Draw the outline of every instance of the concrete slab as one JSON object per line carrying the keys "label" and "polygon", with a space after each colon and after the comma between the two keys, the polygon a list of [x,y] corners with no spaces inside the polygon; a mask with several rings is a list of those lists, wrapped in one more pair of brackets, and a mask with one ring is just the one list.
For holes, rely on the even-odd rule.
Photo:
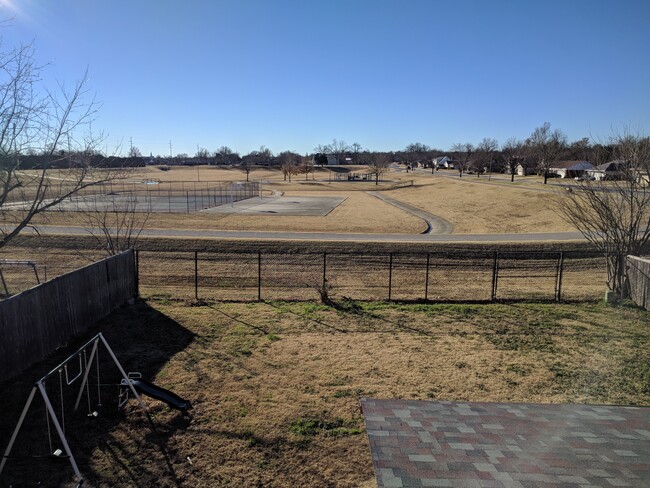
{"label": "concrete slab", "polygon": [[334,197],[330,196],[326,197],[300,196],[292,197],[280,196],[276,197],[252,198],[238,202],[208,209],[202,210],[203,213],[209,213],[228,214],[235,213],[247,215],[272,215],[295,216],[323,216],[327,215],[345,200],[345,197]]}
{"label": "concrete slab", "polygon": [[516,487],[523,488],[624,486],[638,488],[650,486],[650,407],[449,402],[361,399],[378,487],[408,487],[440,486],[453,487]]}

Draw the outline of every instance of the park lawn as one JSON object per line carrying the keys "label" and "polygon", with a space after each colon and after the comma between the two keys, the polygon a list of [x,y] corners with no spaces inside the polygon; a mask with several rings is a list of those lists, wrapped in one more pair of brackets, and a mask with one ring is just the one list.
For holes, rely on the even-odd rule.
{"label": "park lawn", "polygon": [[[487,177],[478,178],[468,174],[463,179],[443,177],[442,173],[389,171],[379,185],[366,181],[329,181],[329,172],[320,168],[307,180],[301,175],[294,176],[291,182],[285,181],[280,169],[259,168],[250,173],[251,180],[262,180],[265,196],[274,192],[289,196],[341,196],[347,199],[326,216],[306,216],[219,214],[177,214],[155,213],[149,217],[146,228],[173,229],[196,229],[303,232],[418,234],[427,228],[421,219],[367,194],[366,191],[383,191],[385,195],[415,206],[443,218],[453,224],[455,234],[554,232],[575,231],[573,227],[562,220],[555,210],[560,203],[556,195],[562,191],[555,185],[543,186],[539,177],[518,178],[513,185],[501,179],[488,182]],[[173,189],[187,188],[187,182],[195,182],[199,186],[219,181],[243,181],[246,175],[238,168],[202,167],[173,167],[168,171],[162,171],[156,167],[137,168],[129,177],[129,181],[159,180],[163,183],[171,182]],[[83,225],[75,213],[62,214],[50,212],[35,219],[34,224],[69,225]]]}
{"label": "park lawn", "polygon": [[479,179],[469,175],[461,179],[435,177],[428,180],[421,179],[419,185],[388,191],[385,195],[415,206],[445,219],[454,225],[454,234],[528,233],[533,232],[554,232],[575,231],[574,227],[562,220],[555,210],[560,204],[557,195],[552,191],[540,191],[511,185],[501,182],[488,182],[486,177]]}
{"label": "park lawn", "polygon": [[[353,191],[333,191],[326,196],[338,196],[346,199],[325,216],[293,216],[266,214],[262,215],[228,214],[195,212],[187,214],[183,213],[163,213],[153,212],[147,217],[146,229],[236,230],[292,232],[372,233],[419,234],[427,228],[423,220],[376,198],[363,192]],[[75,212],[48,212],[35,217],[32,224],[74,226],[84,225],[83,215]],[[297,195],[324,196],[322,192],[304,191],[300,192],[288,192],[286,196]]]}
{"label": "park lawn", "polygon": [[[650,335],[648,312],[632,307],[612,307],[594,302],[574,305],[540,304],[438,305],[338,302],[335,307],[311,303],[191,303],[160,297],[114,313],[98,325],[127,369],[141,371],[145,376],[194,403],[191,420],[149,398],[154,423],[149,423],[133,403],[122,416],[106,406],[97,424],[71,436],[81,469],[92,486],[341,486],[373,486],[373,469],[358,398],[364,397],[436,400],[650,405]],[[0,438],[7,438],[33,380],[71,351],[63,351],[2,391],[4,416],[0,424]],[[50,481],[70,472],[65,462],[44,465]],[[42,462],[22,472],[26,478],[42,479]],[[24,433],[35,445],[45,442],[42,430]],[[70,432],[76,428],[72,418],[68,418]]]}

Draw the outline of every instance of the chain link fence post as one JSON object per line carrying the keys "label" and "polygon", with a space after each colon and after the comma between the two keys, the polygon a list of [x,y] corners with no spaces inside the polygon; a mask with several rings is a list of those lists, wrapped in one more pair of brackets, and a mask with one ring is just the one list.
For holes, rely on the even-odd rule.
{"label": "chain link fence post", "polygon": [[258,296],[257,301],[260,302],[262,301],[261,291],[262,283],[262,255],[261,251],[258,251]]}
{"label": "chain link fence post", "polygon": [[393,259],[393,255],[392,251],[389,255],[389,270],[388,291],[388,301],[391,301],[392,293],[392,267]]}
{"label": "chain link fence post", "polygon": [[429,277],[430,257],[430,254],[431,253],[427,252],[426,262],[425,279],[425,287],[424,300],[428,302],[428,297]]}
{"label": "chain link fence post", "polygon": [[199,298],[198,291],[198,251],[194,251],[194,282],[195,294],[195,298],[198,302]]}
{"label": "chain link fence post", "polygon": [[327,280],[326,276],[327,262],[327,252],[323,252],[323,263],[322,284],[322,292],[323,294],[327,294]]}
{"label": "chain link fence post", "polygon": [[560,251],[558,261],[557,267],[556,282],[556,301],[560,303],[562,295],[562,283],[564,263],[564,255],[562,251]]}
{"label": "chain link fence post", "polygon": [[498,282],[498,264],[499,254],[497,250],[493,254],[493,263],[492,282],[492,286],[491,301],[496,301]]}

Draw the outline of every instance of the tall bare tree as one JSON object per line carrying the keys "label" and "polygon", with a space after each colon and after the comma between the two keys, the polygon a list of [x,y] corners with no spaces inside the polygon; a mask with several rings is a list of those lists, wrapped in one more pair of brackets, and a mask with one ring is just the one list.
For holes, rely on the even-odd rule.
{"label": "tall bare tree", "polygon": [[625,256],[629,254],[640,254],[650,240],[650,138],[641,135],[626,133],[613,135],[609,143],[613,146],[613,155],[618,165],[617,181],[581,181],[576,189],[569,188],[559,195],[559,213],[568,222],[575,226],[605,257],[607,265],[607,287],[621,297],[626,295],[625,278]]}
{"label": "tall bare tree", "polygon": [[291,151],[284,151],[277,156],[280,162],[282,172],[284,177],[284,181],[288,181],[291,182],[291,177],[299,172],[299,168],[302,161],[302,157],[298,154]]}
{"label": "tall bare tree", "polygon": [[456,168],[459,172],[459,177],[462,177],[463,173],[467,168],[470,160],[475,151],[474,146],[470,143],[457,143],[452,145],[451,150],[454,156],[454,163]]}
{"label": "tall bare tree", "polygon": [[485,169],[487,166],[491,174],[491,172],[495,157],[499,147],[498,140],[491,138],[485,138],[477,145],[476,150],[477,157],[475,160],[476,162],[474,166],[478,178]]}
{"label": "tall bare tree", "polygon": [[[0,45],[0,153],[0,248],[4,247],[24,229],[30,225],[35,216],[58,205],[64,200],[89,187],[110,181],[121,175],[121,171],[95,167],[97,150],[103,139],[92,135],[90,125],[96,114],[99,105],[88,94],[87,73],[70,89],[66,89],[61,83],[56,91],[48,90],[44,83],[46,71],[36,60],[33,45],[29,44],[8,50]],[[30,154],[39,154],[38,160],[27,165],[26,160]],[[53,169],[63,167],[67,170],[61,171]]]}
{"label": "tall bare tree", "polygon": [[391,161],[387,153],[374,152],[368,154],[368,165],[369,173],[375,177],[375,182],[377,186],[383,174],[387,173]]}
{"label": "tall bare tree", "polygon": [[230,147],[226,146],[221,146],[214,152],[213,156],[216,164],[225,165],[233,165],[237,163],[240,159],[239,154],[233,151]]}
{"label": "tall bare tree", "polygon": [[122,195],[111,195],[103,199],[99,204],[90,200],[85,201],[77,212],[71,212],[80,216],[86,230],[93,238],[100,248],[110,255],[114,255],[136,246],[138,240],[148,221],[151,214],[151,206],[144,196],[139,197],[133,193],[129,193]]}
{"label": "tall bare tree", "polygon": [[252,151],[248,154],[243,156],[240,163],[239,167],[246,175],[246,181],[249,181],[250,173],[255,169],[262,163],[266,163],[273,157],[272,153],[269,149],[262,145],[259,150]]}
{"label": "tall bare tree", "polygon": [[336,158],[337,164],[341,164],[344,159],[346,153],[350,152],[350,146],[342,140],[333,139],[331,143],[326,146],[326,152],[332,154]]}
{"label": "tall bare tree", "polygon": [[511,177],[511,182],[514,182],[514,178],[517,173],[519,164],[523,164],[522,156],[524,143],[522,141],[515,138],[509,138],[503,145],[501,149],[506,165],[507,170]]}
{"label": "tall bare tree", "polygon": [[566,135],[560,129],[551,130],[551,124],[547,121],[541,126],[536,128],[526,142],[532,152],[532,154],[538,163],[538,167],[544,176],[544,185],[547,181],[550,167],[564,151],[566,149],[567,139]]}
{"label": "tall bare tree", "polygon": [[303,156],[300,161],[299,172],[305,175],[305,180],[307,181],[309,177],[309,174],[312,174],[312,179],[314,179],[314,173],[315,169],[314,162],[312,158],[308,156]]}

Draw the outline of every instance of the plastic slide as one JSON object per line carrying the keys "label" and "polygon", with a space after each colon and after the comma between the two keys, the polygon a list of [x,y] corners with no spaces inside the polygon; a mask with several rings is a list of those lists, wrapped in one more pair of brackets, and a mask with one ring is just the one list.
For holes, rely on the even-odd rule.
{"label": "plastic slide", "polygon": [[150,397],[166,403],[171,407],[184,412],[191,408],[191,404],[190,401],[184,399],[172,392],[156,385],[143,379],[131,379],[132,384],[137,391]]}

